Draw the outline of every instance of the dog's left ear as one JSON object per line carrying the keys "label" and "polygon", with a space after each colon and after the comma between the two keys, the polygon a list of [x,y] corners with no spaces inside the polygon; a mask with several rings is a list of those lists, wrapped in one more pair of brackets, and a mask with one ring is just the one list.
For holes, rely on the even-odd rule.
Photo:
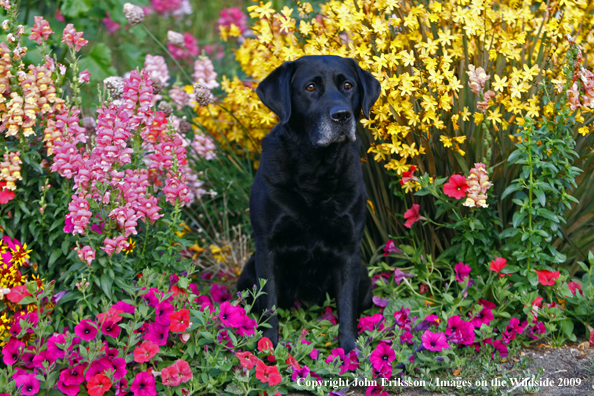
{"label": "dog's left ear", "polygon": [[369,72],[362,69],[354,59],[349,58],[353,63],[357,72],[359,81],[362,88],[359,92],[362,94],[361,105],[364,116],[369,119],[369,112],[374,103],[377,101],[381,92],[381,85],[377,79]]}
{"label": "dog's left ear", "polygon": [[294,67],[293,62],[289,61],[284,63],[267,76],[257,87],[256,92],[261,101],[279,117],[281,123],[286,123],[290,119],[291,113],[291,101],[290,82]]}

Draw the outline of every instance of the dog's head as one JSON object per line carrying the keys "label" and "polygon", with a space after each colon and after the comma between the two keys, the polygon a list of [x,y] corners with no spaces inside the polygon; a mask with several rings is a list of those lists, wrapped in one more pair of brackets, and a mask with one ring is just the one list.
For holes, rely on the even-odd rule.
{"label": "dog's head", "polygon": [[305,130],[314,146],[326,147],[332,143],[346,141],[353,143],[356,139],[356,122],[360,119],[361,110],[367,119],[370,109],[378,98],[381,90],[380,84],[369,72],[361,69],[354,59],[323,55],[325,56],[305,56],[291,62],[285,62],[262,81],[257,88],[257,93],[262,102],[275,113],[283,124],[289,123],[293,129]]}

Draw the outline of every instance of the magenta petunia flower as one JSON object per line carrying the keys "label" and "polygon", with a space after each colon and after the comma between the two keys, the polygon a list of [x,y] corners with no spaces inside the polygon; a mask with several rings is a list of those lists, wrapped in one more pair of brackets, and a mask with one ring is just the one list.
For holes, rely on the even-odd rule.
{"label": "magenta petunia flower", "polygon": [[404,253],[400,249],[396,247],[394,242],[392,239],[388,240],[388,241],[383,249],[384,251],[384,256],[387,256],[388,254],[397,253]]}
{"label": "magenta petunia flower", "polygon": [[175,307],[169,303],[164,301],[158,304],[155,311],[155,321],[160,324],[165,325],[169,325],[171,321],[170,322],[169,316],[175,311]]}
{"label": "magenta petunia flower", "polygon": [[309,374],[310,374],[310,370],[308,366],[304,365],[302,368],[298,369],[293,368],[292,379],[295,383],[299,379],[306,379]]}
{"label": "magenta petunia flower", "polygon": [[384,318],[382,314],[373,314],[375,315],[360,318],[358,325],[359,330],[359,334],[365,331],[373,331],[376,327],[380,331],[384,331],[384,326],[383,322]]}
{"label": "magenta petunia flower", "polygon": [[55,359],[63,359],[65,355],[65,351],[67,348],[65,344],[65,336],[62,334],[56,334],[49,338],[47,342],[47,349]]}
{"label": "magenta petunia flower", "polygon": [[59,379],[66,386],[77,386],[83,383],[85,379],[83,375],[84,367],[80,365],[78,365],[71,368],[66,369],[61,371]]}
{"label": "magenta petunia flower", "polygon": [[422,335],[421,339],[424,347],[429,350],[434,351],[441,351],[445,349],[449,348],[449,344],[447,343],[445,333],[434,333],[427,329],[423,335]]}
{"label": "magenta petunia flower", "polygon": [[456,280],[460,283],[464,283],[464,279],[466,278],[470,279],[469,275],[471,271],[471,267],[467,265],[462,262],[461,262],[457,264],[456,264],[454,268]]}
{"label": "magenta petunia flower", "polygon": [[83,319],[79,324],[75,326],[75,334],[85,341],[89,341],[93,340],[96,336],[98,331],[96,323],[90,319]]}
{"label": "magenta petunia flower", "polygon": [[405,343],[409,344],[413,344],[413,336],[411,332],[407,330],[402,334],[400,336],[400,343],[403,344]]}
{"label": "magenta petunia flower", "polygon": [[114,367],[106,361],[102,359],[100,360],[96,360],[92,362],[86,372],[84,373],[86,381],[90,381],[94,376],[98,374],[103,373],[108,369]]}
{"label": "magenta petunia flower", "polygon": [[6,366],[11,366],[15,364],[18,360],[21,355],[22,355],[26,344],[15,338],[10,338],[7,344],[2,348],[3,361]]}
{"label": "magenta petunia flower", "polygon": [[411,319],[409,318],[410,310],[410,309],[405,307],[401,307],[401,310],[397,311],[394,312],[394,316],[396,325],[400,328],[402,329],[406,328],[410,330],[411,323]]}
{"label": "magenta petunia flower", "polygon": [[156,391],[155,380],[154,376],[146,372],[141,372],[136,375],[131,385],[130,390],[134,396],[156,396]]}
{"label": "magenta petunia flower", "polygon": [[148,327],[148,331],[144,338],[146,340],[151,341],[156,345],[160,346],[164,346],[167,342],[169,330],[168,326],[157,323],[153,323]]}
{"label": "magenta petunia flower", "polygon": [[223,324],[228,327],[236,328],[241,326],[245,315],[245,310],[241,307],[232,305],[228,302],[221,303],[219,318]]}
{"label": "magenta petunia flower", "polygon": [[325,312],[317,321],[327,320],[331,322],[334,325],[338,324],[337,323],[336,316],[333,314],[332,309],[331,307],[326,307]]}
{"label": "magenta petunia flower", "polygon": [[336,349],[332,349],[332,353],[330,354],[326,360],[326,364],[331,364],[337,356],[342,363],[340,366],[340,373],[341,375],[345,373],[348,369],[349,364],[350,362],[349,358],[345,355],[344,350],[343,348],[334,348]]}
{"label": "magenta petunia flower", "polygon": [[40,381],[35,378],[35,373],[27,373],[16,376],[15,381],[16,388],[21,390],[21,394],[26,396],[35,395],[39,392],[40,386]]}
{"label": "magenta petunia flower", "polygon": [[216,283],[211,285],[210,290],[210,294],[215,303],[222,303],[231,299],[231,294],[228,290],[226,286],[224,285],[216,284]]}
{"label": "magenta petunia flower", "polygon": [[33,366],[40,369],[41,370],[46,371],[45,367],[49,367],[57,360],[53,357],[52,353],[47,350],[43,350],[45,351],[42,351],[33,358],[32,362]]}
{"label": "magenta petunia flower", "polygon": [[237,334],[240,336],[253,336],[255,333],[255,329],[257,325],[257,321],[253,319],[246,315],[243,317],[242,324],[237,329]]}
{"label": "magenta petunia flower", "polygon": [[57,387],[64,395],[69,396],[77,396],[80,390],[80,386],[78,385],[66,385],[61,378],[60,378],[57,384]]}
{"label": "magenta petunia flower", "polygon": [[112,360],[111,359],[111,364],[113,367],[115,371],[114,372],[113,377],[118,380],[122,379],[127,373],[126,363],[124,358],[116,358]]}
{"label": "magenta petunia flower", "polygon": [[500,352],[499,353],[502,359],[508,356],[508,349],[506,345],[501,341],[497,340],[492,342],[492,346],[495,348],[495,352],[492,354],[492,358],[494,358],[496,352]]}
{"label": "magenta petunia flower", "polygon": [[121,329],[119,325],[112,319],[107,319],[103,324],[101,327],[101,330],[103,334],[111,337],[116,338],[120,335]]}
{"label": "magenta petunia flower", "polygon": [[135,309],[134,305],[123,302],[125,301],[120,301],[111,307],[121,311],[123,311],[125,313],[134,314],[135,310]]}
{"label": "magenta petunia flower", "polygon": [[448,337],[448,342],[458,343],[464,345],[470,345],[474,342],[475,336],[474,330],[475,326],[470,322],[464,321],[459,315],[448,318],[448,326],[445,333]]}
{"label": "magenta petunia flower", "polygon": [[375,369],[379,371],[383,368],[387,366],[391,368],[391,363],[396,357],[394,350],[390,346],[384,342],[380,342],[374,351],[370,354],[370,361]]}

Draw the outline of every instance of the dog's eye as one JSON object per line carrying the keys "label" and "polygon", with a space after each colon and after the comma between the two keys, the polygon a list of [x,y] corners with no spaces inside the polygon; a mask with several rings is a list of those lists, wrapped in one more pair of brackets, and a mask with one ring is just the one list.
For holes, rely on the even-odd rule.
{"label": "dog's eye", "polygon": [[349,90],[352,89],[353,86],[352,85],[350,82],[345,82],[344,84],[344,88],[345,90]]}
{"label": "dog's eye", "polygon": [[313,84],[309,84],[306,88],[306,90],[310,92],[315,91],[315,85]]}

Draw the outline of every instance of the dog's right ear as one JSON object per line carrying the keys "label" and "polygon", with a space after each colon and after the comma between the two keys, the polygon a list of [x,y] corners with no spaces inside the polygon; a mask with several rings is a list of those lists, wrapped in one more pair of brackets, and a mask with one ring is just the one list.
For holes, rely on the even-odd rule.
{"label": "dog's right ear", "polygon": [[286,123],[290,119],[291,113],[291,93],[290,82],[293,72],[294,66],[293,62],[289,61],[284,63],[267,76],[257,87],[256,92],[261,101],[279,117],[281,123]]}

